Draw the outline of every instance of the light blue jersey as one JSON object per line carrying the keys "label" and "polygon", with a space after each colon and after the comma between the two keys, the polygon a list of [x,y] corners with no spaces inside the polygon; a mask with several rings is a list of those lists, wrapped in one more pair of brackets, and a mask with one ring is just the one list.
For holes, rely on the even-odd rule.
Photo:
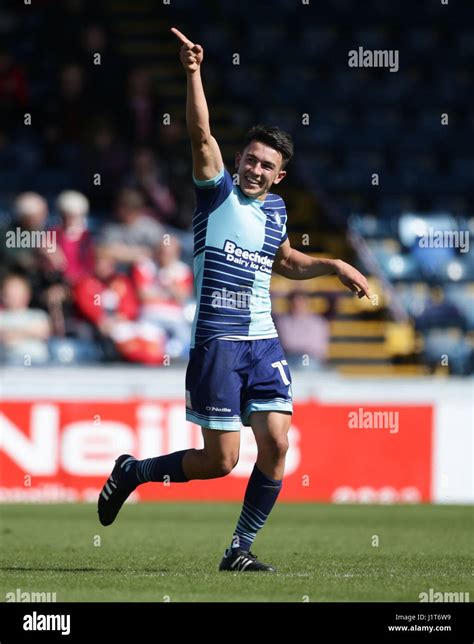
{"label": "light blue jersey", "polygon": [[269,193],[264,202],[247,196],[234,184],[228,171],[224,169],[215,178],[204,181],[194,179],[196,194],[196,210],[193,218],[195,294],[197,305],[192,332],[192,347],[202,344],[213,338],[222,338],[230,340],[253,340],[278,337],[271,315],[270,282],[274,257],[281,243],[287,239],[286,225],[287,217],[283,198]]}

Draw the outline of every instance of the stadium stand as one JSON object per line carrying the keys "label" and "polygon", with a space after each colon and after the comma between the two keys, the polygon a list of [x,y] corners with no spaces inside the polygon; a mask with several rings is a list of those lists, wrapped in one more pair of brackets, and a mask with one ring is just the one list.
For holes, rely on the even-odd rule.
{"label": "stadium stand", "polygon": [[[356,300],[331,276],[297,285],[309,296],[309,308],[330,331],[324,364],[347,375],[469,374],[474,370],[474,261],[468,247],[474,236],[474,164],[466,143],[474,134],[472,75],[474,32],[467,22],[455,39],[439,2],[417,1],[410,29],[398,19],[396,3],[385,0],[366,0],[353,11],[355,0],[337,0],[322,7],[307,5],[308,17],[289,0],[260,3],[225,3],[184,0],[167,7],[149,0],[66,1],[62,3],[43,0],[24,7],[6,1],[0,11],[0,167],[0,223],[3,233],[37,227],[61,232],[64,218],[56,201],[63,191],[79,191],[90,204],[86,229],[96,247],[130,245],[130,237],[119,239],[120,201],[126,194],[149,223],[141,232],[146,237],[153,227],[154,240],[141,259],[149,261],[158,236],[170,234],[178,241],[175,261],[189,264],[192,253],[190,226],[194,203],[189,146],[184,123],[185,86],[174,39],[168,35],[172,21],[204,46],[206,59],[204,77],[214,132],[229,168],[244,130],[256,122],[274,123],[289,130],[296,142],[296,157],[280,190],[288,209],[291,244],[307,253],[347,258],[368,274],[376,298],[372,303]],[[56,364],[125,359],[157,364],[167,350],[177,361],[186,357],[182,324],[171,330],[158,315],[146,321],[164,337],[153,359],[138,352],[115,351],[98,341],[98,323],[83,318],[74,295],[83,276],[52,263],[52,256],[39,251],[1,247],[2,277],[20,272],[30,283],[32,311],[44,310],[50,318],[49,360]],[[345,42],[358,47],[400,49],[400,71],[348,67]],[[275,315],[287,315],[293,283],[274,275],[272,286]],[[135,280],[138,255],[114,253],[118,270],[139,299]],[[20,207],[19,196],[29,192],[41,212],[32,224]],[[185,329],[192,314],[192,298],[179,296],[171,306],[181,308]],[[202,14],[198,26],[189,21],[194,9]],[[254,21],[255,14],[265,16],[264,27]],[[444,353],[450,356],[449,365],[439,362]],[[436,246],[435,236],[443,235],[444,243]]]}

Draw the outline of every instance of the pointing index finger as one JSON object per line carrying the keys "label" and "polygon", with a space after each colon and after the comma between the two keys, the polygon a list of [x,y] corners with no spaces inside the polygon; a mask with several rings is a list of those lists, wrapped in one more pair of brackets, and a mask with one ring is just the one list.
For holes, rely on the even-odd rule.
{"label": "pointing index finger", "polygon": [[174,33],[181,42],[186,45],[190,48],[194,48],[194,43],[193,43],[181,32],[177,29],[173,27],[172,29],[171,27],[171,32]]}

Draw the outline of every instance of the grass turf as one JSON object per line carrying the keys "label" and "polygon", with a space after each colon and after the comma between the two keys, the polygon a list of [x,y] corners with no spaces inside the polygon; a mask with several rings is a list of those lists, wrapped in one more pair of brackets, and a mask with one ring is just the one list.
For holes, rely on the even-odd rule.
{"label": "grass turf", "polygon": [[57,601],[380,601],[419,601],[419,594],[430,590],[474,593],[472,570],[472,508],[461,506],[373,506],[357,505],[278,504],[258,538],[253,549],[262,561],[269,562],[279,568],[276,574],[258,574],[218,573],[217,567],[240,511],[240,505],[229,503],[143,503],[126,505],[113,525],[105,529],[98,523],[95,506],[90,504],[44,505],[0,505],[1,552],[0,557],[0,601],[5,601],[5,594],[19,588],[24,592],[56,592]]}

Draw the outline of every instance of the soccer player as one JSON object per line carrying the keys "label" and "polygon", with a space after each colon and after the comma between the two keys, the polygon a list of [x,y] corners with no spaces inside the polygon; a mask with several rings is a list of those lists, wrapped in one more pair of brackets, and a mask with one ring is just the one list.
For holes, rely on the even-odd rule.
{"label": "soccer player", "polygon": [[361,297],[370,295],[366,278],[354,268],[341,260],[313,258],[291,248],[286,231],[287,214],[282,198],[270,192],[271,187],[280,183],[286,175],[285,166],[294,154],[290,135],[276,127],[256,126],[249,131],[235,160],[239,182],[236,186],[224,166],[218,143],[211,134],[208,109],[200,73],[204,49],[173,28],[173,32],[181,42],[180,58],[187,75],[186,116],[192,151],[196,207],[193,223],[194,235],[194,267],[197,307],[193,326],[189,365],[186,374],[186,419],[202,426],[203,449],[190,449],[140,461],[129,455],[120,455],[99,497],[98,512],[102,525],[111,525],[130,493],[139,485],[148,481],[182,483],[197,479],[212,479],[228,475],[238,462],[241,425],[250,426],[256,439],[258,456],[247,486],[241,514],[219,569],[223,571],[274,571],[273,566],[260,562],[250,550],[259,529],[264,526],[281,490],[292,410],[291,376],[272,319],[269,289],[272,270],[288,278],[299,280],[335,273],[343,284]]}

